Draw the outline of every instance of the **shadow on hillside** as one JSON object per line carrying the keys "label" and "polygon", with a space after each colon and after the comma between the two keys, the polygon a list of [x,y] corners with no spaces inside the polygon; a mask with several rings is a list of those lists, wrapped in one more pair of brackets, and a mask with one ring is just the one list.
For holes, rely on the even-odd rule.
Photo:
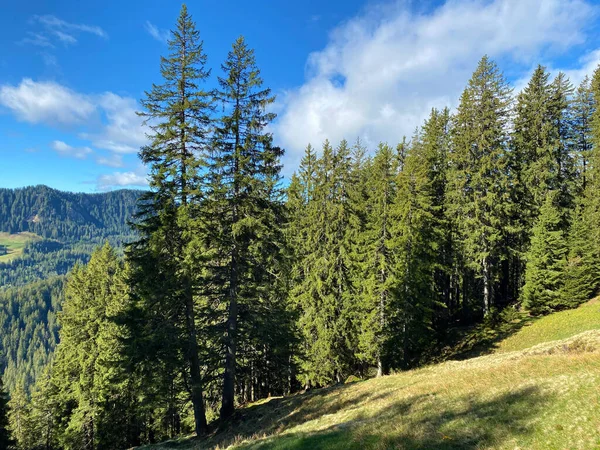
{"label": "shadow on hillside", "polygon": [[507,308],[507,309],[497,316],[489,318],[482,323],[471,327],[458,327],[451,329],[445,341],[446,345],[432,356],[428,362],[440,362],[446,360],[463,360],[485,355],[493,352],[497,348],[499,343],[521,330],[523,327],[532,323],[534,319],[529,316]]}
{"label": "shadow on hillside", "polygon": [[[454,449],[475,449],[493,446],[512,440],[518,445],[532,432],[532,418],[537,415],[548,401],[537,388],[530,387],[489,400],[481,400],[473,398],[463,398],[446,408],[440,408],[428,402],[428,410],[421,409],[419,403],[432,394],[413,397],[396,403],[374,417],[360,415],[352,420],[314,433],[293,433],[275,436],[241,446],[246,449],[360,449],[379,448],[420,450],[429,449],[449,450]],[[211,440],[208,444],[213,446],[218,444]]]}

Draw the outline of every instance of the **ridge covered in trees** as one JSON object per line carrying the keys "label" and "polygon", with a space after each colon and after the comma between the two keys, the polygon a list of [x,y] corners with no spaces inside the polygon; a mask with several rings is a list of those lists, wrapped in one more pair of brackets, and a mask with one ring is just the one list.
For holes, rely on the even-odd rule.
{"label": "ridge covered in trees", "polygon": [[599,291],[600,270],[600,68],[575,89],[563,73],[553,77],[540,65],[523,91],[516,95],[496,64],[486,56],[480,60],[455,109],[434,110],[411,138],[396,145],[381,143],[371,155],[361,142],[324,142],[319,151],[308,145],[298,170],[284,188],[280,174],[283,150],[274,145],[268,126],[276,117],[269,111],[275,97],[263,84],[253,51],[241,36],[234,42],[217,77],[217,89],[206,88],[211,73],[198,30],[184,5],[169,42],[169,54],[161,59],[161,79],[142,98],[143,115],[152,132],[138,156],[150,169],[150,189],[139,198],[134,223],[135,237],[122,258],[109,243],[96,250],[87,265],[78,265],[67,278],[62,311],[58,316],[60,341],[52,361],[29,395],[20,389],[13,392],[11,427],[22,449],[113,449],[151,443],[186,433],[207,434],[214,419],[226,424],[239,405],[270,396],[408,369],[423,364],[452,327],[492,319],[504,308],[515,305],[537,315],[577,306]]}

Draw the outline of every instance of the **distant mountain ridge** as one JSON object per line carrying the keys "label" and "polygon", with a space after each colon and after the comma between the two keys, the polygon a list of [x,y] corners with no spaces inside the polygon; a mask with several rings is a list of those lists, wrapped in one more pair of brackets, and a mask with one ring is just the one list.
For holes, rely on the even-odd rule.
{"label": "distant mountain ridge", "polygon": [[55,239],[65,242],[71,242],[86,238],[96,238],[111,235],[127,235],[132,233],[127,223],[134,213],[141,191],[133,190],[121,190],[102,193],[74,193],[61,191],[42,185],[14,189],[0,188],[0,230],[12,233],[27,231],[37,234],[45,238]]}

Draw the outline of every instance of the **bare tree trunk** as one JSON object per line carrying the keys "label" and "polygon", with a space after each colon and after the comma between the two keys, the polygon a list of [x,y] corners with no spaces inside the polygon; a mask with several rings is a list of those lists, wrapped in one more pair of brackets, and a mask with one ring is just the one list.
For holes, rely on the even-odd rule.
{"label": "bare tree trunk", "polygon": [[487,257],[484,257],[482,262],[483,280],[483,308],[484,316],[488,315],[490,308],[491,289],[490,276],[490,271],[488,259]]}
{"label": "bare tree trunk", "polygon": [[207,430],[207,424],[203,399],[201,374],[200,373],[200,365],[198,353],[197,335],[195,325],[193,302],[193,298],[189,284],[189,280],[186,280],[187,284],[186,289],[186,302],[185,306],[186,312],[186,320],[188,339],[188,358],[190,365],[190,383],[191,397],[194,413],[195,431],[197,435],[203,435]]}

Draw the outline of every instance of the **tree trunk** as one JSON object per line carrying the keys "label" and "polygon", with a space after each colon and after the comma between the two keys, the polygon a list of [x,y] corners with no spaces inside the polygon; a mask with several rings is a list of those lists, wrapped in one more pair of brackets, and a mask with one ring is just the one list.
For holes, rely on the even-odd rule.
{"label": "tree trunk", "polygon": [[198,353],[198,348],[194,314],[193,296],[189,284],[189,280],[186,280],[186,301],[185,305],[186,313],[186,320],[188,339],[188,358],[190,365],[190,383],[191,397],[194,413],[194,419],[195,431],[197,435],[203,435],[207,430],[207,424],[203,399],[201,374],[200,373],[200,365]]}
{"label": "tree trunk", "polygon": [[225,361],[224,380],[222,398],[222,404],[219,416],[223,419],[230,417],[234,413],[235,382],[236,360],[236,335],[238,307],[237,302],[237,264],[232,264],[230,279],[230,286],[228,316],[226,327],[226,350]]}
{"label": "tree trunk", "polygon": [[490,308],[491,287],[490,278],[489,267],[489,263],[487,257],[484,257],[482,262],[483,282],[483,310],[484,316],[488,315]]}

